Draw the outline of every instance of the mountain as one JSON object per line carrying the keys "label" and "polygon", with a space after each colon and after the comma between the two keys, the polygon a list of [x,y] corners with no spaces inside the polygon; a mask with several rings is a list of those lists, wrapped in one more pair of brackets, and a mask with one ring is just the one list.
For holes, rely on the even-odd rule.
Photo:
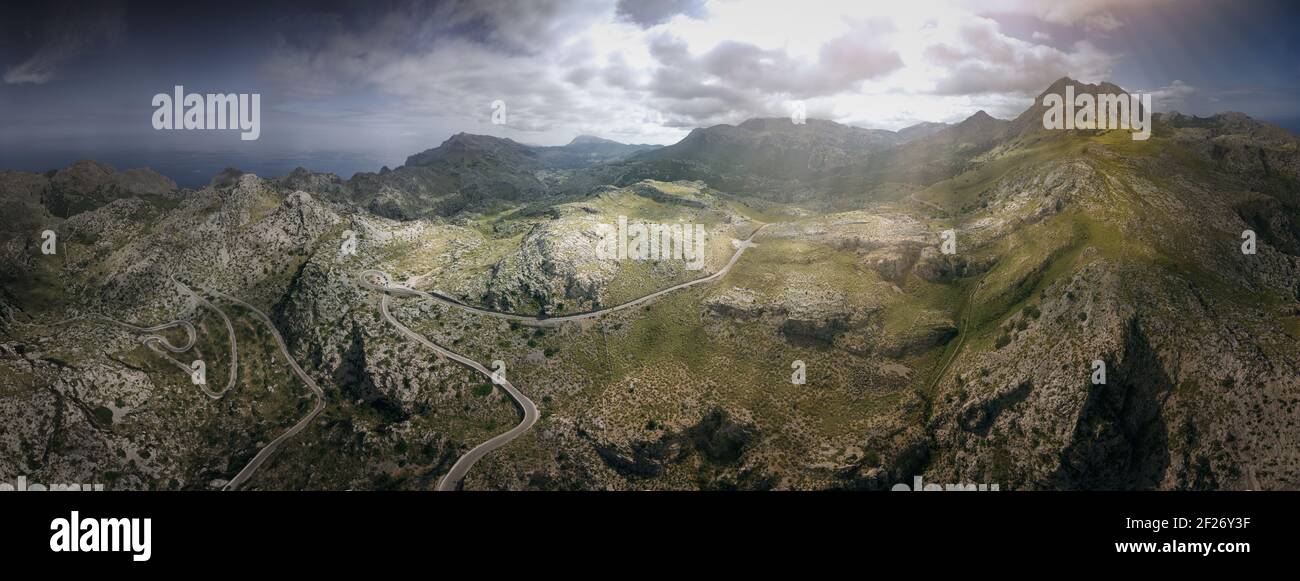
{"label": "mountain", "polygon": [[1067,87],[1072,87],[1075,95],[1089,94],[1095,98],[1099,95],[1128,95],[1129,93],[1119,86],[1109,82],[1104,82],[1093,84],[1080,82],[1067,76],[1055,81],[1038,95],[1030,106],[1012,121],[1010,132],[1019,135],[1026,135],[1046,131],[1043,127],[1043,118],[1047,108],[1044,104],[1044,96],[1051,94],[1065,96]]}
{"label": "mountain", "polygon": [[640,152],[657,149],[662,146],[645,144],[624,144],[616,141],[588,135],[580,135],[564,146],[538,147],[536,150],[545,168],[559,170],[584,168],[603,163],[620,160]]}
{"label": "mountain", "polygon": [[475,135],[462,132],[454,135],[437,147],[409,156],[402,167],[423,167],[438,166],[450,169],[460,168],[483,162],[508,164],[532,169],[539,166],[533,149],[509,139],[482,135]]}
{"label": "mountain", "polygon": [[[1151,140],[1134,141],[1127,131],[1044,130],[1039,101],[1013,120],[977,113],[959,123],[879,132],[810,119],[805,126],[774,118],[699,129],[677,144],[583,167],[558,169],[548,156],[565,148],[622,149],[594,138],[546,149],[492,137],[459,134],[399,166],[346,179],[300,169],[274,180],[231,169],[200,190],[180,192],[145,171],[122,172],[88,161],[46,174],[0,171],[0,274],[0,441],[14,472],[47,482],[89,482],[102,475],[120,489],[219,489],[321,400],[324,409],[247,482],[252,488],[431,488],[469,450],[518,424],[518,410],[485,374],[429,350],[410,333],[473,361],[505,363],[510,382],[542,412],[530,432],[478,461],[462,484],[467,489],[887,489],[921,475],[927,482],[997,483],[1003,489],[1267,490],[1300,488],[1300,461],[1286,444],[1300,435],[1300,137],[1241,114],[1157,114]],[[700,271],[673,260],[616,260],[597,252],[602,230],[624,217],[633,222],[700,225],[708,233]],[[210,389],[233,381],[229,394],[213,400],[160,353],[154,332],[182,345],[181,321],[194,326],[195,343],[175,360],[206,360]],[[428,296],[374,291],[374,269]],[[44,229],[57,232],[61,245],[54,256],[39,251]],[[287,355],[321,388],[317,396],[284,361]],[[790,383],[794,360],[806,364],[806,384]],[[1081,90],[1123,91],[1102,83]]]}
{"label": "mountain", "polygon": [[946,141],[953,144],[968,144],[977,146],[989,143],[1003,137],[1009,128],[1006,121],[994,118],[981,110],[959,123],[935,132],[924,139],[928,141]]}
{"label": "mountain", "polygon": [[565,190],[563,186],[574,171],[625,158],[632,154],[657,148],[652,145],[631,145],[589,136],[580,136],[565,146],[544,147],[524,145],[507,138],[457,133],[435,148],[409,156],[404,164],[395,169],[358,173],[343,184],[334,176],[314,176],[309,172],[288,176],[290,183],[312,184],[319,190],[323,185],[333,200],[356,203],[379,215],[401,219],[410,219],[430,215],[448,216],[467,209],[482,210],[503,202],[536,201]]}
{"label": "mountain", "polygon": [[898,130],[897,132],[902,144],[912,140],[929,136],[947,127],[947,123],[923,122]]}
{"label": "mountain", "polygon": [[404,165],[389,171],[357,173],[345,185],[351,200],[377,214],[393,218],[410,219],[429,214],[448,215],[496,200],[518,201],[536,199],[546,195],[548,187],[537,174],[544,166],[536,149],[509,139],[460,133],[451,137],[437,147],[409,156]]}
{"label": "mountain", "polygon": [[652,164],[702,164],[726,179],[741,180],[755,178],[784,182],[805,180],[865,162],[875,153],[901,143],[899,135],[890,131],[857,128],[823,120],[811,119],[797,125],[788,118],[759,118],[746,121],[736,126],[720,125],[693,131],[676,144],[634,156],[631,161]]}
{"label": "mountain", "polygon": [[172,180],[147,168],[141,168],[118,171],[109,165],[89,160],[80,160],[60,170],[53,170],[41,174],[12,171],[0,171],[0,221],[0,242],[28,232],[34,225],[57,219],[63,219],[107,205],[118,199],[138,197],[171,203],[177,199],[179,189]]}
{"label": "mountain", "polygon": [[738,125],[721,125],[694,130],[679,143],[636,155],[603,169],[603,180],[611,183],[626,184],[642,179],[677,180],[701,180],[723,191],[780,202],[814,203],[822,207],[849,207],[871,200],[892,200],[917,187],[955,175],[967,161],[1008,134],[1011,124],[980,111],[958,124],[923,123],[897,131],[860,128],[812,118],[797,125],[787,118],[752,119]]}
{"label": "mountain", "polygon": [[[629,185],[645,179],[666,180],[700,180],[720,190],[773,201],[786,201],[827,195],[838,185],[820,183],[868,162],[877,154],[932,129],[928,127],[917,128],[906,137],[892,131],[857,128],[823,120],[811,119],[797,125],[788,118],[758,118],[736,125],[721,125],[693,130],[677,144],[635,154],[626,159],[590,168],[574,183],[589,186],[600,183]],[[848,189],[837,189],[834,193],[843,194]]]}
{"label": "mountain", "polygon": [[[858,189],[868,189],[877,184],[896,183],[925,186],[960,173],[975,158],[1002,142],[1011,132],[1011,122],[994,118],[982,109],[959,123],[930,128],[922,134],[881,153],[868,163],[850,169],[839,181]],[[842,191],[847,186],[838,186]]]}
{"label": "mountain", "polygon": [[141,168],[118,171],[112,166],[91,160],[80,160],[60,170],[52,170],[43,174],[31,174],[23,172],[4,172],[9,181],[23,182],[11,184],[18,192],[25,192],[24,197],[33,202],[37,201],[52,215],[65,218],[75,214],[102,206],[122,197],[141,196],[165,197],[175,194],[178,188],[172,180],[147,168]]}
{"label": "mountain", "polygon": [[620,146],[625,145],[615,141],[586,134],[577,136],[567,144],[567,147],[576,147],[595,146],[599,147],[614,146]]}

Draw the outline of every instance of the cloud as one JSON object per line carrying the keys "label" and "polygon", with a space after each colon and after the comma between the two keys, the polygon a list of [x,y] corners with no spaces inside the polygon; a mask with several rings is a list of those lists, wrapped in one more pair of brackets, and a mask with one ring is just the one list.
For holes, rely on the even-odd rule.
{"label": "cloud", "polygon": [[955,42],[933,44],[926,48],[925,55],[944,70],[935,84],[934,92],[941,95],[975,95],[995,93],[1033,95],[1045,88],[1056,79],[1066,75],[1086,80],[1103,80],[1109,76],[1110,69],[1116,57],[1098,49],[1089,42],[1077,42],[1069,52],[1051,46],[1029,42],[1002,34],[996,22],[988,19],[978,19],[961,25]]}
{"label": "cloud", "polygon": [[683,15],[694,18],[701,17],[705,13],[703,0],[618,0],[616,12],[619,18],[636,24],[643,28],[649,28],[667,22],[677,15]]}
{"label": "cloud", "polygon": [[1123,27],[1125,23],[1117,13],[1130,13],[1154,5],[1172,2],[1174,0],[1054,0],[1050,1],[1036,0],[964,0],[963,4],[973,12],[988,14],[1021,14],[1031,16],[1051,25],[1082,28],[1086,32],[1097,34],[1108,33]]}
{"label": "cloud", "polygon": [[1132,6],[1144,3],[1151,4],[1153,0],[1056,0],[1052,2],[1027,2],[1024,10],[1031,13],[1050,23],[1064,25],[1076,25],[1084,23],[1090,17],[1101,15],[1104,20],[1114,21],[1114,16],[1108,11],[1114,7]]}
{"label": "cloud", "polygon": [[824,42],[813,57],[794,56],[786,48],[765,48],[748,42],[724,40],[698,55],[693,55],[685,41],[666,33],[650,40],[650,52],[659,67],[648,87],[651,97],[664,106],[683,127],[738,121],[752,116],[788,115],[789,101],[830,96],[856,90],[862,82],[882,77],[903,67],[901,56],[879,39],[893,27],[881,20],[856,23],[848,32]]}
{"label": "cloud", "polygon": [[44,84],[56,78],[57,70],[67,62],[99,45],[118,41],[125,34],[125,23],[121,8],[110,4],[98,6],[73,6],[55,10],[46,19],[45,30],[40,42],[30,56],[18,63],[7,67],[3,79],[6,84]]}
{"label": "cloud", "polygon": [[[302,111],[346,109],[348,122],[402,126],[415,133],[426,127],[454,126],[465,131],[496,134],[530,142],[563,142],[581,132],[640,142],[672,142],[692,128],[765,116],[786,116],[795,102],[804,102],[810,115],[872,126],[900,127],[917,121],[956,121],[979,109],[1014,116],[1036,94],[1064,74],[1086,80],[1105,80],[1116,57],[1084,41],[1061,49],[1045,44],[1045,34],[1023,40],[1004,35],[997,21],[969,12],[959,0],[897,5],[809,0],[799,7],[800,26],[790,26],[790,4],[776,0],[647,3],[583,0],[579,2],[480,0],[348,8],[354,12],[306,15],[281,24],[276,48],[262,63],[263,74]],[[506,101],[509,124],[490,125],[492,101]]]}
{"label": "cloud", "polygon": [[1091,32],[1107,32],[1114,31],[1124,25],[1109,11],[1103,11],[1085,17],[1084,22],[1084,29]]}
{"label": "cloud", "polygon": [[1181,110],[1186,107],[1189,98],[1198,93],[1198,89],[1179,80],[1174,80],[1169,85],[1144,92],[1152,93],[1153,104],[1158,110],[1167,111]]}

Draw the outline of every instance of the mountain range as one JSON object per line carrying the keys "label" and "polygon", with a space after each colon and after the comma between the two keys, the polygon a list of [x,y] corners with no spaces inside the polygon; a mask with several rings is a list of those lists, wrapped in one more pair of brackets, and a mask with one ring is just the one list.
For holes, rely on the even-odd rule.
{"label": "mountain range", "polygon": [[[1041,97],[1010,121],[979,112],[956,124],[921,124],[894,133],[818,120],[761,119],[697,129],[673,146],[626,145],[587,136],[556,148],[461,133],[393,168],[342,178],[301,168],[277,178],[226,170],[200,190],[181,189],[161,174],[82,161],[46,174],[0,171],[0,379],[1,469],[47,482],[108,480],[115,489],[224,488],[297,421],[306,422],[244,486],[274,489],[432,488],[477,446],[515,427],[526,405],[474,368],[427,347],[426,342],[487,366],[501,361],[510,383],[541,410],[522,435],[479,459],[459,486],[469,489],[886,489],[922,475],[927,482],[992,482],[1004,489],[1286,489],[1300,487],[1300,460],[1286,443],[1300,438],[1300,138],[1237,112],[1204,117],[1156,113],[1151,140],[1135,142],[1126,131],[1044,129]],[[594,254],[599,228],[622,217],[645,222],[703,224],[709,234],[704,274],[672,261],[607,261]],[[210,382],[235,385],[220,399],[206,396],[164,356],[205,361]],[[1042,92],[1123,93],[1119,86],[1062,79]],[[193,344],[183,355],[163,347],[187,342],[180,325],[148,331],[169,320],[193,325]],[[323,412],[293,370],[287,356],[322,388]],[[57,253],[42,253],[46,229],[58,236]],[[806,367],[806,383],[791,381],[796,362]],[[265,312],[275,334],[244,303]]]}

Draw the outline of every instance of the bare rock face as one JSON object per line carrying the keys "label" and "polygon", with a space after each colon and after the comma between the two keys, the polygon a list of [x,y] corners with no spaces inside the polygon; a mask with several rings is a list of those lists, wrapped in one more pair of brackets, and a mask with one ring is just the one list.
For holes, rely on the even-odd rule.
{"label": "bare rock face", "polygon": [[886,357],[897,358],[918,355],[945,344],[957,336],[958,330],[952,318],[936,312],[924,312],[905,333],[879,337],[875,342],[875,350]]}
{"label": "bare rock face", "polygon": [[231,187],[239,183],[241,177],[246,173],[241,170],[233,167],[227,167],[214,175],[209,184],[208,188],[221,189]]}
{"label": "bare rock face", "polygon": [[779,313],[783,313],[785,319],[780,328],[781,332],[788,340],[810,340],[828,343],[833,342],[837,334],[850,328],[854,322],[855,314],[846,302],[843,293],[817,285],[788,286],[774,310]]}
{"label": "bare rock face", "polygon": [[[1286,406],[1268,406],[1265,401],[1296,399],[1296,361],[1288,356],[1266,355],[1246,343],[1244,328],[1229,318],[1211,322],[1210,309],[1224,308],[1189,292],[1185,282],[1164,274],[1096,261],[1045,293],[1040,316],[1012,324],[1009,343],[997,349],[960,358],[941,385],[930,424],[939,452],[933,463],[933,476],[951,481],[985,478],[1009,488],[1132,489],[1280,488],[1292,486],[1300,476],[1288,462],[1290,451],[1257,442],[1265,432],[1284,441],[1300,431]],[[1094,383],[1095,360],[1105,363],[1105,383]],[[1240,447],[1242,439],[1258,443]]]}
{"label": "bare rock face", "polygon": [[760,298],[753,290],[739,287],[731,287],[725,291],[710,296],[704,301],[707,312],[715,316],[730,318],[749,319],[763,315],[764,308]]}
{"label": "bare rock face", "polygon": [[764,297],[752,289],[733,287],[710,294],[704,301],[705,313],[711,317],[742,322],[757,319],[773,325],[786,340],[794,342],[812,341],[830,345],[843,333],[866,326],[871,314],[861,311],[849,304],[844,294],[813,280],[796,276],[789,279],[779,295],[774,297]]}
{"label": "bare rock face", "polygon": [[962,233],[969,235],[964,241],[969,242],[970,237],[980,240],[1007,235],[1023,227],[1043,221],[1060,212],[1073,202],[1082,199],[1103,199],[1106,192],[1105,175],[1090,164],[1078,159],[1052,160],[1019,170],[999,181],[995,187],[980,196],[980,200],[965,209],[974,211],[977,207],[989,211],[987,217],[972,225],[971,231]]}
{"label": "bare rock face", "polygon": [[662,476],[668,469],[695,456],[704,470],[738,472],[736,479],[726,479],[726,488],[747,489],[769,489],[775,484],[775,480],[744,470],[737,471],[736,467],[742,464],[748,451],[762,434],[757,426],[734,417],[721,409],[713,409],[693,424],[678,430],[670,430],[652,439],[626,439],[610,433],[597,423],[589,422],[576,428],[578,436],[589,443],[601,460],[621,477],[636,482],[642,482]]}
{"label": "bare rock face", "polygon": [[546,312],[553,312],[563,305],[585,310],[601,306],[603,287],[612,280],[618,271],[617,260],[597,258],[597,247],[601,240],[597,225],[602,222],[595,217],[573,214],[566,218],[542,223],[526,236],[518,252],[510,255],[494,266],[488,285],[488,302],[504,309],[528,309],[530,299],[541,305]]}
{"label": "bare rock face", "polygon": [[1157,115],[1157,127],[1172,131],[1172,140],[1179,145],[1194,152],[1203,159],[1219,168],[1250,179],[1259,180],[1278,174],[1295,179],[1300,178],[1300,152],[1297,148],[1294,134],[1280,128],[1256,121],[1241,113],[1229,112],[1203,118],[1175,113]]}
{"label": "bare rock face", "polygon": [[169,178],[147,168],[138,168],[125,170],[112,175],[109,180],[108,187],[116,189],[122,195],[143,195],[164,196],[176,192],[178,188],[175,182]]}
{"label": "bare rock face", "polygon": [[307,191],[332,201],[342,201],[347,199],[348,194],[346,181],[332,173],[313,172],[299,166],[288,174],[275,180],[278,187],[290,191]]}
{"label": "bare rock face", "polygon": [[901,283],[910,273],[921,253],[920,247],[909,245],[901,245],[873,251],[864,256],[864,262],[884,279],[896,283]]}
{"label": "bare rock face", "polygon": [[925,247],[921,252],[915,266],[915,273],[921,278],[931,282],[944,282],[967,276],[969,263],[965,256],[957,255],[944,255],[937,249],[933,247]]}

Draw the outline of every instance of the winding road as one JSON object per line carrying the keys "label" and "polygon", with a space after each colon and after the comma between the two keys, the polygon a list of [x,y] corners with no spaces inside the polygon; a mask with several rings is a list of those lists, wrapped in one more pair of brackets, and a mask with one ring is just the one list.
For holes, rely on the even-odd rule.
{"label": "winding road", "polygon": [[299,365],[289,352],[281,334],[267,315],[249,303],[212,289],[203,288],[204,291],[247,309],[266,325],[271,332],[279,348],[284,355],[291,368],[303,383],[307,385],[316,397],[316,404],[304,417],[278,437],[261,449],[247,465],[230,481],[224,486],[222,490],[236,490],[254,474],[274,453],[283,443],[305,429],[308,424],[324,410],[325,404],[324,392],[316,383]]}
{"label": "winding road", "polygon": [[[193,372],[191,366],[175,359],[170,355],[189,351],[197,343],[197,332],[193,324],[187,320],[175,320],[152,326],[143,326],[115,319],[99,313],[93,313],[44,324],[36,324],[20,322],[10,316],[12,322],[25,327],[49,327],[62,325],[85,319],[97,319],[129,329],[137,333],[147,333],[142,339],[144,345],[188,374]],[[213,391],[204,384],[198,386],[210,399],[220,399],[233,388],[237,378],[238,362],[238,349],[232,321],[224,312],[180,281],[173,275],[171,279],[183,293],[187,294],[201,305],[205,306],[219,314],[225,324],[230,342],[231,361],[226,387],[219,391]],[[175,345],[165,336],[156,333],[176,327],[184,328],[187,335],[186,342],[182,345]]]}
{"label": "winding road", "polygon": [[408,286],[388,284],[378,286],[367,282],[367,277],[374,276],[386,281],[393,280],[386,273],[373,269],[360,272],[359,285],[372,290],[411,296],[416,296],[471,313],[537,326],[557,326],[561,324],[605,315],[638,306],[670,293],[697,285],[713,281],[727,274],[743,254],[745,250],[754,245],[751,240],[770,224],[762,224],[745,239],[739,242],[739,246],[728,262],[720,269],[712,274],[672,286],[621,304],[592,311],[561,316],[545,317],[518,314],[470,306],[438,294],[415,290]]}
{"label": "winding road", "polygon": [[[192,323],[180,320],[146,328],[120,321],[101,315],[96,316],[100,318],[131,329],[138,332],[155,333],[160,330],[177,326],[185,326],[189,339],[184,347],[173,346],[164,336],[148,334],[143,340],[145,345],[189,375],[193,370],[190,366],[172,357],[169,353],[180,353],[188,351],[196,343],[196,331]],[[192,297],[200,304],[214,311],[220,315],[226,328],[229,340],[231,358],[225,387],[219,391],[213,391],[205,384],[198,384],[202,392],[213,400],[219,399],[232,390],[236,382],[238,373],[238,346],[233,324],[225,312],[181,282],[173,275],[170,280],[181,290]]]}
{"label": "winding road", "polygon": [[[417,296],[450,307],[477,314],[538,326],[549,326],[596,317],[638,306],[675,291],[716,280],[727,274],[747,249],[753,245],[752,239],[769,224],[762,224],[738,245],[737,250],[723,268],[712,274],[663,289],[625,303],[589,312],[556,317],[536,317],[473,307],[438,295],[413,289],[408,286],[390,284],[391,278],[384,272],[372,269],[359,272],[358,286],[382,293],[380,304],[382,316],[404,335],[432,350],[441,357],[447,357],[492,379],[492,372],[477,362],[438,345],[405,326],[392,315],[389,309],[391,295]],[[475,463],[488,453],[507,444],[529,430],[540,417],[536,405],[503,377],[500,382],[494,380],[512,399],[523,415],[522,420],[515,427],[480,444],[462,455],[437,485],[438,491],[453,491],[459,489],[464,477]],[[370,283],[369,278],[376,278],[380,284]]]}
{"label": "winding road", "polygon": [[[383,317],[404,335],[445,357],[464,365],[487,377],[504,390],[522,413],[522,419],[515,427],[476,446],[461,456],[436,486],[439,491],[457,490],[471,467],[486,454],[507,444],[529,430],[540,417],[536,405],[505,378],[493,379],[493,372],[477,362],[436,344],[402,324],[389,311],[391,295],[415,296],[468,312],[538,326],[552,326],[596,317],[632,308],[673,292],[719,279],[727,274],[749,247],[753,246],[752,240],[769,224],[762,224],[741,242],[724,267],[709,275],[669,287],[621,304],[593,311],[556,317],[539,317],[478,308],[437,295],[390,283],[391,278],[381,271],[367,270],[360,273],[359,286],[382,293],[380,306]],[[316,403],[304,417],[260,450],[239,473],[226,484],[222,490],[236,490],[245,484],[285,442],[305,429],[325,408],[324,392],[293,358],[281,334],[267,315],[249,303],[213,289],[199,286],[204,292],[244,308],[267,326],[293,372],[315,395]],[[148,327],[120,321],[95,313],[43,325],[23,323],[9,317],[12,322],[25,326],[56,326],[89,317],[101,319],[146,335],[143,339],[145,345],[188,374],[192,368],[169,355],[189,351],[197,341],[197,331],[190,321],[176,320]],[[222,317],[230,340],[231,361],[226,386],[220,391],[212,391],[204,385],[199,386],[209,398],[218,399],[230,392],[236,381],[238,369],[238,345],[232,321],[227,314],[172,275],[171,280],[184,292]],[[176,345],[157,332],[176,327],[184,328],[188,337],[184,345]],[[369,277],[377,278],[382,285],[370,284]]]}
{"label": "winding road", "polygon": [[[504,376],[499,383],[495,381],[512,399],[523,414],[522,421],[513,428],[486,441],[473,448],[459,458],[449,471],[438,483],[437,490],[442,491],[457,490],[465,475],[475,462],[488,453],[510,442],[530,429],[540,416],[535,403],[512,385]],[[477,362],[473,360],[441,347],[403,325],[389,311],[390,295],[383,294],[380,301],[381,311],[386,320],[403,334],[439,354],[492,378],[492,372]]]}
{"label": "winding road", "polygon": [[[736,250],[724,266],[712,274],[668,287],[620,304],[592,311],[552,317],[525,315],[471,306],[438,294],[414,289],[410,286],[421,277],[414,277],[405,285],[395,284],[387,273],[372,268],[359,272],[357,286],[382,294],[379,305],[383,318],[404,336],[435,352],[439,358],[448,358],[481,374],[503,389],[523,415],[516,426],[481,443],[463,454],[437,484],[438,491],[459,490],[466,475],[476,462],[489,453],[508,444],[528,431],[539,420],[539,411],[534,402],[503,377],[498,380],[493,378],[493,371],[473,360],[439,345],[401,323],[389,310],[392,296],[414,296],[466,312],[541,327],[589,319],[633,308],[674,292],[720,279],[730,271],[753,243],[754,238],[770,224],[763,223],[756,228],[743,240],[737,241]],[[325,409],[325,393],[294,359],[278,329],[266,314],[249,303],[218,291],[200,286],[204,292],[244,308],[266,325],[293,372],[315,395],[315,404],[307,414],[260,450],[221,490],[237,490],[247,482],[284,443],[304,430]],[[116,320],[96,312],[48,324],[20,323],[8,312],[8,320],[19,325],[33,327],[57,326],[86,318],[101,319],[146,335],[143,339],[145,345],[187,373],[192,369],[170,355],[191,350],[197,341],[196,329],[190,321],[178,320],[147,327]],[[172,275],[171,280],[185,293],[220,315],[226,327],[230,341],[231,362],[226,385],[221,391],[210,390],[204,385],[199,386],[209,398],[218,399],[230,392],[236,381],[238,369],[238,345],[232,321],[226,313]],[[961,351],[969,329],[969,309],[964,307],[957,341],[928,382],[931,391],[944,376]],[[176,345],[157,332],[177,327],[184,328],[188,338],[183,345]],[[942,212],[947,211],[936,204],[915,197],[915,192],[910,197],[912,201]],[[982,277],[966,299],[967,307],[984,282]]]}
{"label": "winding road", "polygon": [[[205,292],[245,308],[268,327],[294,373],[306,384],[316,397],[316,402],[312,410],[295,424],[260,450],[240,472],[224,486],[222,490],[234,490],[243,485],[274,453],[284,442],[301,432],[325,407],[323,391],[299,365],[289,352],[282,336],[266,314],[249,303],[212,289],[201,287]],[[88,318],[100,319],[129,329],[139,333],[149,333],[142,339],[145,345],[188,374],[192,372],[191,367],[173,358],[170,354],[186,352],[194,346],[197,340],[196,329],[190,321],[176,320],[148,327],[117,320],[101,314],[82,315],[43,325],[20,322],[10,317],[11,322],[28,327],[45,327],[61,325]],[[221,316],[226,327],[230,341],[231,358],[227,384],[221,391],[212,391],[204,385],[199,385],[203,392],[212,399],[220,399],[232,389],[236,381],[238,368],[238,345],[232,321],[224,312],[172,275],[171,279],[184,293],[188,294],[201,304],[215,311]],[[175,327],[183,327],[188,337],[184,345],[174,345],[167,337],[155,333]]]}

